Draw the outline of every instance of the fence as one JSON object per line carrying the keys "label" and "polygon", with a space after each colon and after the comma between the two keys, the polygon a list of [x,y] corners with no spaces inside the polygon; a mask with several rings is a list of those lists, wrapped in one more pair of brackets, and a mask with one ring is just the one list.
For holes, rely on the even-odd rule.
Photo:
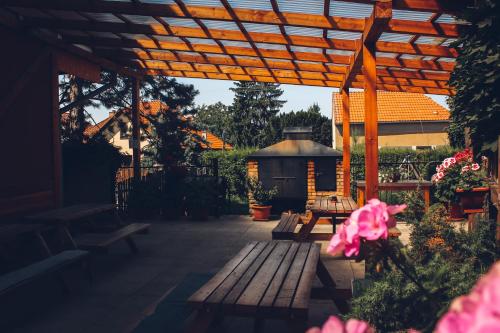
{"label": "fence", "polygon": [[[116,176],[115,195],[115,201],[120,210],[126,210],[128,201],[134,181],[133,172],[133,167],[122,167],[118,169]],[[199,178],[212,179],[216,185],[220,183],[217,160],[211,160],[208,164],[195,166],[186,166],[181,169],[187,179]],[[141,167],[140,172],[142,182],[152,183],[160,192],[164,192],[168,184],[166,171],[163,166],[150,166],[146,167]],[[223,196],[225,198],[225,192]]]}
{"label": "fence", "polygon": [[[383,183],[387,183],[424,180],[428,182],[435,171],[436,166],[440,164],[440,161],[413,160],[407,157],[402,157],[397,156],[392,158],[386,159],[379,161],[379,182]],[[357,182],[365,180],[365,164],[358,161],[351,164],[351,192],[354,199],[356,199],[358,190],[357,187]],[[394,194],[392,189],[388,190],[381,190],[379,194],[380,198],[385,201],[390,202],[397,200],[397,198]],[[431,201],[434,201],[434,199],[431,191]]]}

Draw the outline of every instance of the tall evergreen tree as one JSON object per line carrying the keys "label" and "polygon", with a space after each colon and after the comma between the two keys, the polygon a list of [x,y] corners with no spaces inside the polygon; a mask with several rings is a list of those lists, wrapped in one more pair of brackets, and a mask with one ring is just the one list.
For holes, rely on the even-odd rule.
{"label": "tall evergreen tree", "polygon": [[283,93],[278,84],[255,82],[235,82],[235,87],[231,88],[235,95],[233,103],[230,107],[231,119],[231,131],[230,135],[231,143],[237,146],[244,147],[261,147],[265,145],[265,130],[268,125],[271,118],[277,114],[286,101],[279,99]]}
{"label": "tall evergreen tree", "polygon": [[283,130],[287,127],[312,127],[312,140],[331,147],[332,141],[332,124],[331,119],[321,114],[319,105],[315,103],[306,110],[294,111],[287,113],[281,113],[273,117],[270,121],[265,131],[265,139],[266,145],[274,144],[284,139]]}

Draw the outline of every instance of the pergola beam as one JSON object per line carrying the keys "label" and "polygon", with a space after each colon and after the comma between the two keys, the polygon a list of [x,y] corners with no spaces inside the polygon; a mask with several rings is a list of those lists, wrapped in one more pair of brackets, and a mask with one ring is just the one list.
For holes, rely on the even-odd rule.
{"label": "pergola beam", "polygon": [[133,161],[133,175],[135,180],[137,181],[141,179],[141,170],[140,168],[141,164],[140,160],[141,158],[140,135],[140,116],[139,118],[140,110],[140,80],[133,78],[132,81],[132,106],[131,110],[132,114],[132,139]]}
{"label": "pergola beam", "polygon": [[363,32],[361,43],[358,43],[357,49],[352,57],[349,65],[349,69],[344,81],[341,85],[342,89],[348,89],[350,84],[354,81],[354,78],[361,68],[363,63],[364,49],[366,44],[370,44],[374,53],[376,50],[374,46],[376,42],[387,27],[388,23],[392,17],[392,0],[379,0],[375,2],[371,16],[365,20],[365,29]]}
{"label": "pergola beam", "polygon": [[[350,142],[351,138],[350,131],[350,105],[349,90],[343,87],[340,91],[341,96],[342,116],[343,121],[342,125],[343,151],[343,159],[342,163],[343,171],[343,194],[346,198],[351,196],[351,188],[350,190],[351,182],[351,149]],[[336,118],[332,115],[332,121]]]}
{"label": "pergola beam", "polygon": [[[57,20],[42,18],[25,18],[24,24],[32,28],[43,28],[86,31],[94,31],[105,32],[142,34],[156,36],[173,36],[190,38],[215,39],[249,42],[249,40],[260,43],[300,46],[317,48],[353,51],[357,50],[356,42],[352,40],[339,39],[320,37],[286,35],[273,33],[247,32],[248,36],[243,32],[236,30],[207,29],[208,33],[202,29],[189,27],[171,26],[167,29],[161,23],[147,25],[128,23],[102,22],[97,22],[70,20]],[[419,44],[417,48],[408,43],[394,42],[378,42],[376,45],[377,51],[384,52],[397,52],[422,55],[456,57],[458,53],[454,50],[443,46]]]}

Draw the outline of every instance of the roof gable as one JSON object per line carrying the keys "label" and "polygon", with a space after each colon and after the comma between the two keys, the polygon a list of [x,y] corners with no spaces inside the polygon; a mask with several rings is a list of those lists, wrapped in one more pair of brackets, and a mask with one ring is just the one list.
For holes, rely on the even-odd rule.
{"label": "roof gable", "polygon": [[[422,94],[399,92],[393,92],[377,91],[378,122],[393,123],[400,123],[430,121],[448,121],[450,115],[448,110],[427,96]],[[351,123],[364,123],[364,92],[349,92],[350,102],[350,119]],[[333,112],[335,120],[335,124],[342,124],[341,97],[339,93],[333,93]]]}

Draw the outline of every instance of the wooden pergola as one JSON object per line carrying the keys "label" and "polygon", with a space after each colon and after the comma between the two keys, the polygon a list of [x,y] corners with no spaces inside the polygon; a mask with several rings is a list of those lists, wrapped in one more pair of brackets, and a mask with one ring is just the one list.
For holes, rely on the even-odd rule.
{"label": "wooden pergola", "polygon": [[[133,91],[133,109],[134,137],[137,143],[139,136],[138,116],[139,94],[139,81],[145,75],[163,75],[176,77],[267,82],[338,88],[342,96],[343,114],[344,191],[346,196],[350,195],[350,153],[349,88],[362,88],[365,92],[366,198],[376,197],[378,192],[378,165],[377,90],[399,91],[430,94],[451,95],[454,90],[447,84],[458,52],[449,45],[457,38],[461,24],[452,15],[465,7],[467,1],[455,0],[305,0],[301,1],[279,0],[25,0],[0,0],[0,24],[28,33],[44,40],[51,45],[82,57],[101,67],[136,78]],[[134,164],[138,172],[140,151],[136,143],[134,147]]]}

